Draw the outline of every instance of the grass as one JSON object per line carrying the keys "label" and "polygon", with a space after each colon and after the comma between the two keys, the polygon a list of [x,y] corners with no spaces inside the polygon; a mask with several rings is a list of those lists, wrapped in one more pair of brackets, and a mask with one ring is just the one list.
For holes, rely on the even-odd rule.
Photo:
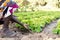
{"label": "grass", "polygon": [[[29,25],[29,29],[33,31],[34,32],[41,32],[42,30],[42,28],[44,28],[46,24],[52,23],[50,22],[60,17],[60,12],[58,11],[37,11],[35,12],[20,12],[13,14],[17,16],[18,16],[19,21],[20,21]],[[20,28],[22,28],[17,24],[15,25]]]}

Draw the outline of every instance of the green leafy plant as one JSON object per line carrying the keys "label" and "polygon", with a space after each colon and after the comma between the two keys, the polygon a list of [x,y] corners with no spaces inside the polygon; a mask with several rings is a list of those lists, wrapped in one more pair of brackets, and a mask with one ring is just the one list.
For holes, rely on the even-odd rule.
{"label": "green leafy plant", "polygon": [[53,30],[53,33],[58,34],[60,34],[60,18],[57,23],[57,27]]}
{"label": "green leafy plant", "polygon": [[[42,30],[45,26],[46,25],[50,23],[52,23],[50,22],[60,17],[60,12],[55,11],[57,12],[51,11],[36,11],[34,12],[20,12],[13,14],[16,15],[18,17],[19,21],[20,21],[29,25],[29,29],[33,31],[34,32],[41,32]],[[21,27],[20,26],[16,24],[16,27],[17,25],[20,29]],[[23,29],[23,28],[22,27],[22,29]]]}

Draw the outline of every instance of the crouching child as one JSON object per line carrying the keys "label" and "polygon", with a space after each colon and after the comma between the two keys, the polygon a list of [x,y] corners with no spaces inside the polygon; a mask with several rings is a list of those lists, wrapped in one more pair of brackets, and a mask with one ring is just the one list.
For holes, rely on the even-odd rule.
{"label": "crouching child", "polygon": [[14,1],[10,0],[1,0],[0,3],[1,3],[0,6],[0,11],[1,9],[0,13],[2,16],[0,18],[0,24],[3,24],[3,29],[2,30],[6,35],[11,36],[13,34],[14,36],[14,31],[13,33],[10,29],[9,31],[9,25],[10,21],[13,22],[15,22],[19,24],[25,28],[28,29],[26,24],[21,23],[19,20],[17,20],[13,14],[16,10],[16,9],[20,8],[18,6]]}

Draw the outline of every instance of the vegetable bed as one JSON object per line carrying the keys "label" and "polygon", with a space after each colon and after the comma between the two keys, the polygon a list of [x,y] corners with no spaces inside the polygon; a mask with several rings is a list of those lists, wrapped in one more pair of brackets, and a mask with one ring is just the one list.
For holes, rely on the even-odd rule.
{"label": "vegetable bed", "polygon": [[53,33],[58,34],[60,34],[60,18],[57,23],[57,25],[55,29],[53,29]]}
{"label": "vegetable bed", "polygon": [[[19,21],[20,21],[29,25],[29,29],[33,31],[34,32],[41,32],[42,30],[42,28],[44,28],[46,24],[52,23],[50,22],[60,17],[60,12],[58,11],[37,11],[35,12],[20,12],[13,14],[17,16],[18,16]],[[17,24],[15,25],[20,28],[22,28]]]}

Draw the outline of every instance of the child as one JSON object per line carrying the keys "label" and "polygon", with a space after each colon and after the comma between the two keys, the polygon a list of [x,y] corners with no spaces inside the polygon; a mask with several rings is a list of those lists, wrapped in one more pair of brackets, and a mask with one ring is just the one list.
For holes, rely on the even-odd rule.
{"label": "child", "polygon": [[[7,0],[5,1],[4,2],[4,4],[3,2],[1,6],[3,10],[4,9],[5,9],[1,18],[11,16],[9,15],[13,15],[12,14],[18,7],[18,5],[14,2],[11,0]],[[3,1],[3,0],[2,0],[2,1]]]}
{"label": "child", "polygon": [[[3,23],[3,32],[6,33],[6,34],[11,36],[11,34],[13,34],[14,33],[10,31],[8,26],[9,26],[9,21],[15,22],[26,28],[27,29],[27,25],[20,22],[14,17],[13,12],[18,8],[18,5],[14,2],[12,0],[6,0],[6,1],[2,0],[1,2],[3,2],[1,6],[2,9],[5,9],[3,11],[2,17],[0,18],[0,20],[3,20],[5,22]],[[8,34],[7,33],[8,33]]]}

